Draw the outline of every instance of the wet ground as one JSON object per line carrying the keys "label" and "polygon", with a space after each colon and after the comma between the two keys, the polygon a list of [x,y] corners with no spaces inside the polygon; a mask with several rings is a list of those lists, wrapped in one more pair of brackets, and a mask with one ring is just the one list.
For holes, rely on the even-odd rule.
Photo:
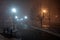
{"label": "wet ground", "polygon": [[10,38],[5,38],[4,36],[0,35],[0,40],[60,40],[60,37],[56,36],[52,34],[50,34],[41,30],[35,29],[28,30],[24,29],[26,30],[20,30],[20,32],[17,32],[17,36],[20,36],[20,39],[12,38],[8,39]]}

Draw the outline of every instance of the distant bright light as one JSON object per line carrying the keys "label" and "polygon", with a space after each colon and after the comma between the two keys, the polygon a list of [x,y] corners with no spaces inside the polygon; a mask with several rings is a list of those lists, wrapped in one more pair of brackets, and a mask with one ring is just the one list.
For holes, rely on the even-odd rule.
{"label": "distant bright light", "polygon": [[44,10],[42,11],[45,13],[48,11]]}
{"label": "distant bright light", "polygon": [[26,19],[29,17],[25,16],[23,17]]}
{"label": "distant bright light", "polygon": [[24,18],[19,19],[22,21],[23,19]]}
{"label": "distant bright light", "polygon": [[19,17],[15,16],[16,19]]}
{"label": "distant bright light", "polygon": [[16,9],[14,8],[13,7],[12,12],[16,13]]}
{"label": "distant bright light", "polygon": [[59,16],[56,15],[55,17],[57,18]]}

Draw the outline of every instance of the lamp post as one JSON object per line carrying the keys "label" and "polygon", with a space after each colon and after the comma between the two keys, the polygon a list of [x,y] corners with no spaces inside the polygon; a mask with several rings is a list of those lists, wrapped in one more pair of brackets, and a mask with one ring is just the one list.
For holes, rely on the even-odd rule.
{"label": "lamp post", "polygon": [[48,11],[44,10],[42,10],[42,14],[41,21],[41,29],[43,26],[42,27],[43,24],[44,14]]}
{"label": "lamp post", "polygon": [[15,25],[16,27],[15,23],[15,19],[19,18],[16,16],[15,17],[16,13],[16,9],[14,8],[12,8],[11,12],[12,10],[12,20],[13,18],[12,22],[13,20],[12,25],[13,25],[12,27],[13,31],[17,30],[14,28],[16,28]]}

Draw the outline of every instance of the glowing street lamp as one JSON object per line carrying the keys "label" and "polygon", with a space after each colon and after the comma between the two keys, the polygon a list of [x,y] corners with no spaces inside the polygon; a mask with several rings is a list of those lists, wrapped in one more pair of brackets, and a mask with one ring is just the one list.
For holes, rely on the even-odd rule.
{"label": "glowing street lamp", "polygon": [[15,13],[16,13],[16,9],[14,8],[12,8],[12,12]]}
{"label": "glowing street lamp", "polygon": [[25,16],[23,17],[26,19],[29,17]]}
{"label": "glowing street lamp", "polygon": [[42,10],[43,14],[44,13],[48,12],[46,10]]}
{"label": "glowing street lamp", "polygon": [[47,13],[47,10],[42,10],[42,15],[44,19],[44,14]]}
{"label": "glowing street lamp", "polygon": [[16,19],[19,17],[15,16]]}

